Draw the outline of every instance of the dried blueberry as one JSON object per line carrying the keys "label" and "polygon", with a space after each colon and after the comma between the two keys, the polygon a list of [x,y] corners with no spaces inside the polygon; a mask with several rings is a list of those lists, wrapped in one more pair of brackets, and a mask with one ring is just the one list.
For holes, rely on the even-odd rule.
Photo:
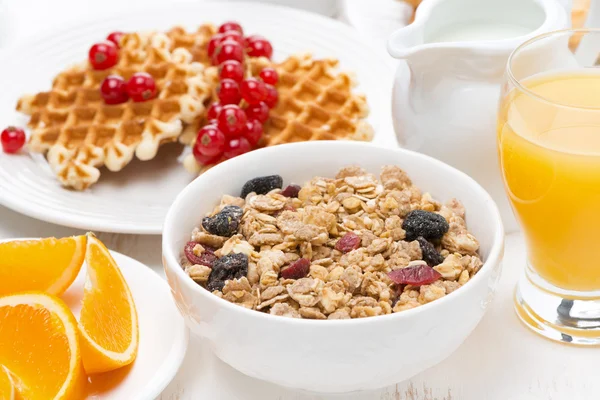
{"label": "dried blueberry", "polygon": [[247,275],[248,269],[248,258],[246,254],[240,253],[231,253],[218,259],[213,263],[212,270],[208,278],[207,287],[209,291],[222,290],[226,280],[239,279]]}
{"label": "dried blueberry", "polygon": [[290,198],[294,198],[298,197],[298,194],[301,189],[302,188],[298,185],[294,184],[289,184],[286,188],[282,190],[281,194],[286,197]]}
{"label": "dried blueberry", "polygon": [[266,176],[254,178],[246,182],[243,187],[240,197],[245,199],[249,193],[254,192],[257,194],[266,194],[272,190],[277,188],[281,189],[283,184],[283,180],[281,176],[277,175],[273,175],[269,176]]}
{"label": "dried blueberry", "polygon": [[212,234],[220,236],[229,237],[236,233],[244,210],[237,206],[229,205],[223,208],[220,212],[211,217],[205,217],[202,221],[202,225],[206,231]]}
{"label": "dried blueberry", "polygon": [[406,241],[412,241],[421,236],[428,240],[440,239],[449,230],[449,225],[443,216],[432,212],[421,210],[413,210],[407,214],[402,226],[406,233]]}
{"label": "dried blueberry", "polygon": [[186,244],[184,249],[184,253],[189,262],[193,264],[203,265],[211,267],[217,258],[214,254],[214,249],[203,245],[205,251],[199,256],[194,254],[193,250],[198,243],[191,241]]}
{"label": "dried blueberry", "polygon": [[422,258],[428,265],[432,267],[437,265],[443,262],[444,260],[443,256],[435,249],[434,245],[421,236],[416,238],[421,248],[422,254]]}

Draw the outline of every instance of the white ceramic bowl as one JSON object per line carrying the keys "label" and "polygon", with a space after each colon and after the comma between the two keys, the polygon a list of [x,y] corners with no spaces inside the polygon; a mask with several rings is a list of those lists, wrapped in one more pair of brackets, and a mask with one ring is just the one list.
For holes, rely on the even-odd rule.
{"label": "white ceramic bowl", "polygon": [[[169,210],[163,231],[163,259],[165,271],[177,304],[191,330],[206,340],[220,359],[247,375],[281,385],[310,391],[336,393],[378,388],[404,380],[438,363],[450,355],[467,337],[480,321],[493,297],[500,273],[504,236],[501,219],[495,203],[484,189],[464,173],[425,155],[397,148],[384,148],[365,143],[339,141],[288,144],[254,151],[214,167],[196,179],[181,192]],[[303,183],[315,176],[333,177],[340,168],[352,164],[357,164],[378,175],[381,166],[395,164],[404,169],[418,187],[442,201],[455,197],[462,201],[467,211],[467,223],[470,230],[480,241],[484,265],[478,274],[462,288],[438,300],[414,309],[395,314],[352,320],[302,320],[274,316],[247,309],[220,299],[195,283],[184,273],[179,262],[185,244],[203,216],[217,204],[223,194],[238,194],[246,180],[259,176],[278,174],[284,178],[284,183]]]}

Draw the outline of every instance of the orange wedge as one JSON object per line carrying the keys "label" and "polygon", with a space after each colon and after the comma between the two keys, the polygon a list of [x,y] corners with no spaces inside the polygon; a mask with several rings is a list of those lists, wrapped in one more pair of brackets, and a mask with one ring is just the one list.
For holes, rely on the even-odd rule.
{"label": "orange wedge", "polygon": [[[29,400],[68,399],[79,399],[83,397],[87,380],[82,366],[76,319],[66,305],[59,298],[40,292],[27,292],[0,297],[0,363],[9,380],[16,397],[17,393],[23,398]],[[5,389],[1,388],[0,394],[4,394]]]}
{"label": "orange wedge", "polygon": [[6,368],[0,365],[0,399],[5,400],[16,400],[14,385],[12,378],[10,374]]}
{"label": "orange wedge", "polygon": [[83,364],[87,373],[92,374],[104,372],[116,369],[132,363],[136,358],[139,339],[137,313],[131,292],[121,272],[106,247],[94,236],[89,233],[86,252],[87,274],[79,325],[81,336],[81,343]]}
{"label": "orange wedge", "polygon": [[60,239],[52,238],[33,240],[16,241],[0,243],[0,296],[25,291],[41,291],[51,294],[60,295],[69,287],[78,275],[85,257],[86,241],[86,236],[78,236]]}

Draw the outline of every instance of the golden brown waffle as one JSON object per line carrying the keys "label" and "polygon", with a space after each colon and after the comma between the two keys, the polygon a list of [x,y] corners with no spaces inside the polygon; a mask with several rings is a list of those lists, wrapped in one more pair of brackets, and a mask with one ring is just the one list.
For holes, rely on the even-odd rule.
{"label": "golden brown waffle", "polygon": [[[337,71],[338,60],[332,59],[315,60],[310,54],[300,54],[291,56],[280,64],[275,64],[264,58],[249,58],[245,60],[247,76],[257,76],[263,68],[269,66],[275,68],[280,76],[277,86],[279,97],[278,105],[270,111],[270,118],[264,126],[264,135],[259,144],[262,147],[286,143],[314,140],[351,140],[370,141],[373,137],[373,129],[366,119],[369,111],[365,96],[352,93],[356,82],[346,73]],[[190,153],[184,160],[184,166],[191,172],[200,173],[207,169],[200,166]],[[182,142],[193,146],[194,134],[198,127],[194,127],[188,134],[184,133],[181,138]]]}
{"label": "golden brown waffle", "polygon": [[277,86],[279,101],[277,105],[270,113],[270,118],[265,125],[262,145],[269,146],[285,143],[314,140],[334,140],[345,139],[367,141],[372,140],[374,130],[365,119],[370,112],[364,95],[357,95],[351,91],[356,82],[346,73],[336,71],[338,61],[334,59],[314,60],[310,54],[291,56],[275,68],[280,76]]}
{"label": "golden brown waffle", "polygon": [[[47,152],[48,162],[62,184],[81,191],[98,181],[100,174],[99,168],[104,166],[113,171],[118,171],[130,162],[135,154],[141,161],[154,158],[160,145],[166,142],[175,141],[181,132],[183,123],[194,121],[196,117],[204,112],[204,102],[213,90],[204,78],[205,67],[200,63],[193,62],[191,53],[184,48],[176,47],[173,40],[166,34],[156,32],[144,34],[134,33],[126,35],[122,38],[118,64],[112,68],[100,71],[92,69],[87,63],[74,66],[60,73],[54,80],[51,91],[23,97],[18,101],[17,109],[31,116],[29,124],[31,131],[29,147],[32,151]],[[157,85],[157,96],[149,101],[137,103],[131,101],[116,105],[106,105],[101,98],[99,88],[106,75],[117,74],[126,79],[138,71],[145,71],[154,77]]]}

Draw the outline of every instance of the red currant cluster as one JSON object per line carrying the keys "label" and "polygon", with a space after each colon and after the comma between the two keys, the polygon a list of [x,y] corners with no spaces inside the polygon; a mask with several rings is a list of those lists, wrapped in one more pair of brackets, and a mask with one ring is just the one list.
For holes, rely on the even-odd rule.
{"label": "red currant cluster", "polygon": [[213,65],[219,65],[219,83],[217,90],[218,102],[214,102],[207,111],[208,124],[199,130],[193,151],[194,158],[202,165],[212,165],[224,158],[229,159],[249,151],[256,147],[263,133],[263,125],[269,117],[269,110],[277,105],[278,95],[275,86],[278,80],[277,72],[271,68],[265,68],[259,73],[260,80],[253,77],[244,79],[244,56],[272,58],[272,47],[269,41],[257,35],[244,37],[242,28],[237,22],[226,22],[220,26],[217,34],[212,37],[208,44],[208,53]]}
{"label": "red currant cluster", "polygon": [[[123,77],[116,75],[109,75],[103,81],[100,87],[100,92],[106,104],[112,105],[126,102],[130,98],[135,102],[141,102],[149,100],[155,97],[157,91],[155,82],[153,78],[150,74],[143,72],[139,72],[132,75],[127,82]],[[92,67],[96,70],[104,70],[112,67],[116,65],[118,61],[118,52],[120,40],[123,35],[123,32],[114,32],[108,35],[107,40],[93,45],[89,51],[89,61]]]}

